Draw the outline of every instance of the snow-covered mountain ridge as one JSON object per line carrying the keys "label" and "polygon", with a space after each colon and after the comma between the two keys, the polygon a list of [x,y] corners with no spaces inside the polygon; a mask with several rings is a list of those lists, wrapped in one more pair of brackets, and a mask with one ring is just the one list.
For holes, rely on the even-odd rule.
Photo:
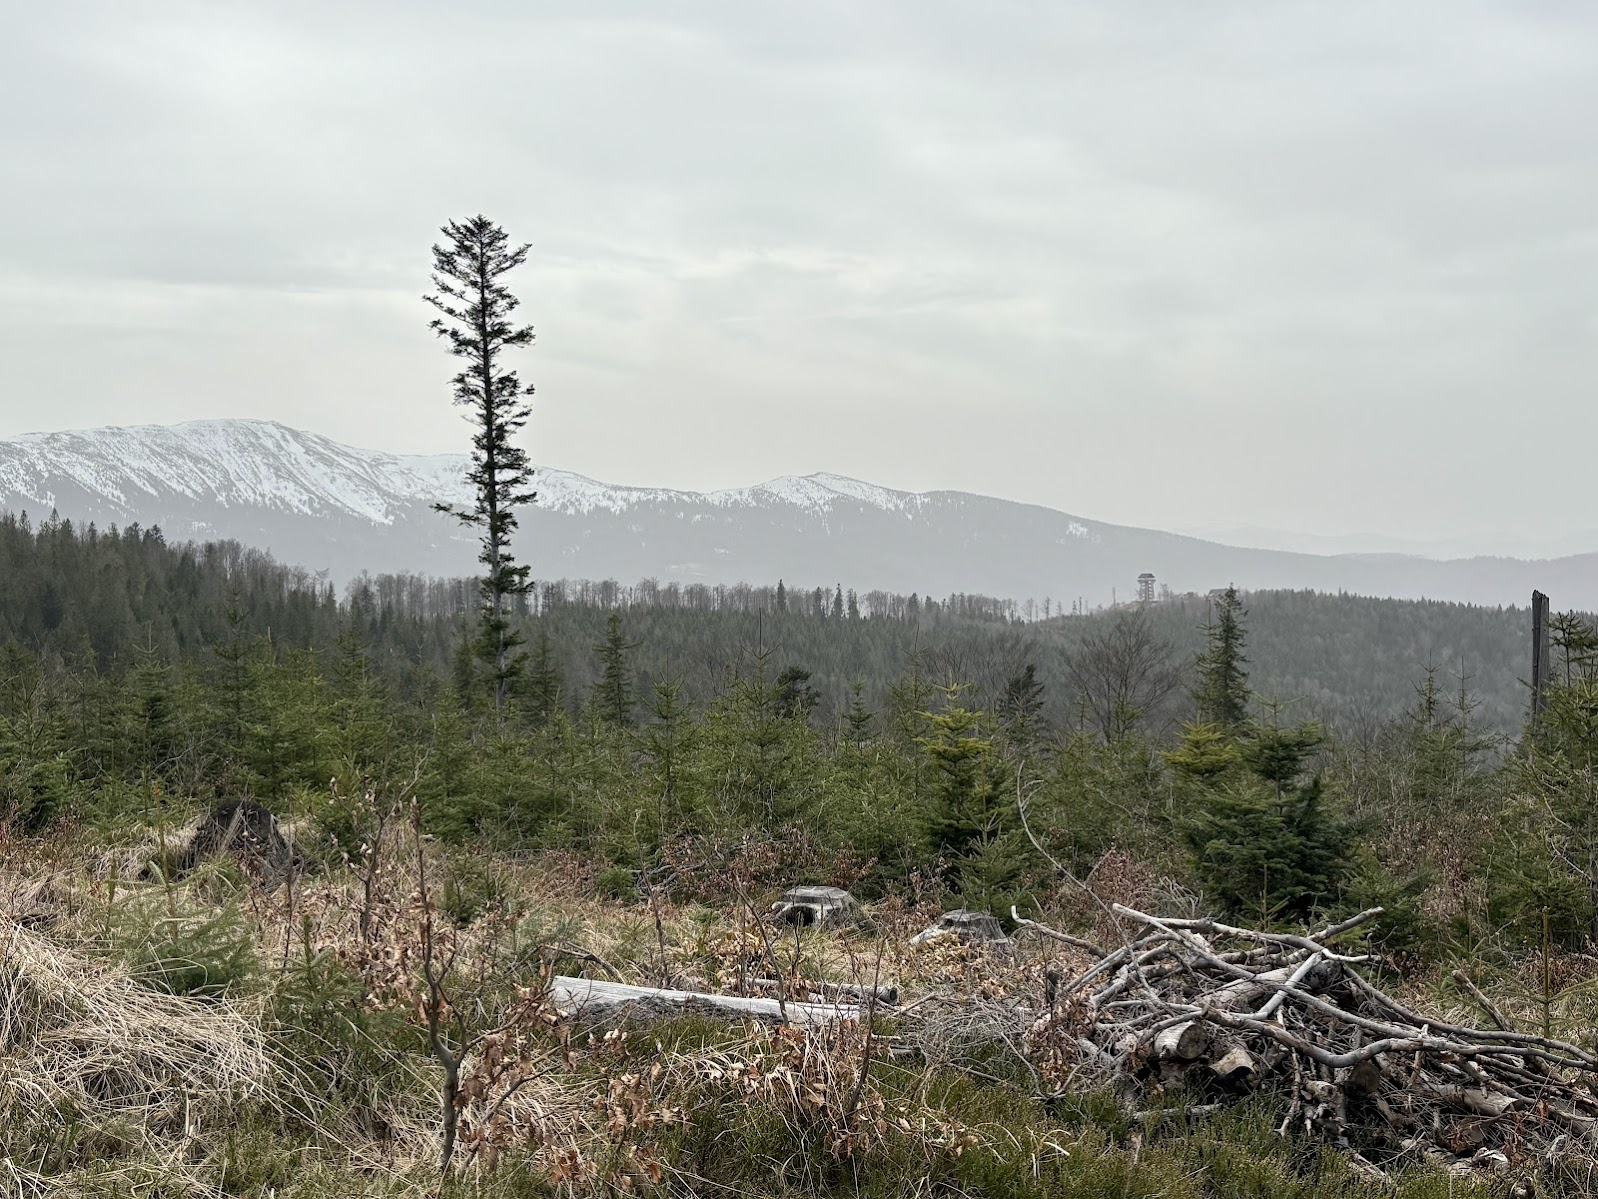
{"label": "snow-covered mountain ridge", "polygon": [[[230,506],[251,505],[304,515],[341,514],[392,525],[398,509],[420,502],[471,503],[471,491],[465,480],[467,454],[406,455],[353,447],[268,420],[201,420],[170,426],[146,425],[24,435],[0,440],[0,493],[19,496],[41,508],[57,506],[52,480],[65,476],[106,503],[135,511],[147,500],[165,495]],[[917,510],[924,497],[826,473],[784,477],[754,486],[703,493],[611,485],[572,472],[540,467],[535,480],[541,509],[569,514],[622,513],[641,505],[788,506],[820,512],[842,501],[897,513]]]}
{"label": "snow-covered mountain ridge", "polygon": [[[615,486],[551,467],[536,474],[539,501],[523,512],[516,549],[538,579],[577,578],[715,584],[787,582],[942,595],[966,592],[1096,606],[1132,596],[1144,571],[1177,592],[1209,590],[1232,582],[1244,588],[1296,588],[1495,604],[1524,604],[1535,586],[1562,606],[1598,609],[1598,554],[1531,562],[1492,557],[1439,561],[1403,554],[1326,555],[1224,545],[1198,538],[1091,521],[1051,509],[955,491],[903,492],[832,474],[785,477],[754,486],[709,492]],[[435,502],[470,504],[466,454],[403,455],[349,447],[328,438],[266,421],[216,420],[31,435],[0,439],[0,512],[27,511],[36,521],[54,510],[78,523],[159,526],[170,541],[234,539],[344,584],[364,571],[468,576],[478,569],[472,531],[434,511]]]}

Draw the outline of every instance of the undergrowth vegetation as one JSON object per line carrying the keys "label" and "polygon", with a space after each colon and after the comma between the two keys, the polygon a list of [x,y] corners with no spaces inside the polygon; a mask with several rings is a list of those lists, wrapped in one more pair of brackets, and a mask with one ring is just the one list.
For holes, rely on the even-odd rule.
{"label": "undergrowth vegetation", "polygon": [[[842,930],[768,930],[744,904],[715,908],[661,891],[624,902],[572,884],[575,863],[565,857],[513,858],[446,846],[395,819],[363,864],[332,864],[268,892],[244,870],[209,866],[176,880],[155,872],[160,836],[108,848],[81,836],[42,863],[34,842],[10,840],[0,858],[7,905],[16,912],[0,977],[0,1040],[6,1080],[0,1147],[12,1194],[308,1196],[667,1194],[1101,1196],[1313,1196],[1372,1194],[1369,1184],[1331,1148],[1277,1133],[1282,1111],[1262,1095],[1204,1121],[1187,1120],[1184,1095],[1166,1096],[1173,1119],[1149,1125],[1112,1089],[1039,1090],[1036,1061],[983,1026],[982,1011],[1028,997],[1044,970],[1073,960],[1025,949],[1007,958],[947,940],[916,948],[908,940],[941,904],[882,903],[866,925]],[[694,1012],[598,1022],[560,1015],[546,999],[549,975],[594,962],[632,981],[721,991],[758,975],[886,983],[950,1012],[916,1026],[886,1010],[861,1022],[810,1026],[742,1022]],[[429,969],[443,971],[463,1057],[456,1163],[440,1178],[440,1068],[427,1034]],[[1495,1179],[1448,1178],[1422,1165],[1398,1172],[1391,1193],[1415,1197],[1501,1194]],[[451,875],[493,885],[457,915],[423,907],[418,888]]]}

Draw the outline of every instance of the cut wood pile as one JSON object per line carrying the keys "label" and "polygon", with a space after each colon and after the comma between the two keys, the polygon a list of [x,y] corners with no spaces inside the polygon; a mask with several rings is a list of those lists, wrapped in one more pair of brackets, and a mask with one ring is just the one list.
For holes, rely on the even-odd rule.
{"label": "cut wood pile", "polygon": [[1203,919],[1163,919],[1115,904],[1122,943],[1103,949],[1036,924],[1030,928],[1095,954],[1099,961],[1072,979],[1050,971],[1046,1009],[1027,1034],[1029,1049],[1057,1084],[1081,1084],[1085,1074],[1130,1081],[1144,1097],[1177,1088],[1176,1106],[1157,1106],[1140,1118],[1146,1122],[1207,1115],[1232,1096],[1269,1088],[1288,1103],[1282,1132],[1298,1127],[1348,1150],[1361,1163],[1405,1159],[1502,1169],[1531,1159],[1598,1149],[1598,1057],[1579,1046],[1516,1029],[1461,975],[1455,981],[1483,1009],[1491,1028],[1471,1028],[1422,1014],[1383,991],[1359,971],[1371,958],[1334,949],[1337,939],[1380,914],[1378,909],[1306,936],[1260,932]]}

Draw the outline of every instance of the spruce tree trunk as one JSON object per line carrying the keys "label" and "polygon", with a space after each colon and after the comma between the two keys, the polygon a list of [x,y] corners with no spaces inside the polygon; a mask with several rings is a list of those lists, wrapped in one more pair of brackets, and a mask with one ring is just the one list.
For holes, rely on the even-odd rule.
{"label": "spruce tree trunk", "polygon": [[478,336],[483,347],[479,367],[483,392],[483,421],[485,437],[485,483],[483,499],[487,509],[487,540],[491,611],[494,631],[495,705],[496,714],[503,714],[507,696],[506,662],[507,652],[504,624],[504,589],[501,575],[503,534],[499,526],[499,504],[497,407],[493,389],[493,356],[489,336],[488,308],[490,297],[490,287],[485,260],[480,257],[478,270],[479,302]]}

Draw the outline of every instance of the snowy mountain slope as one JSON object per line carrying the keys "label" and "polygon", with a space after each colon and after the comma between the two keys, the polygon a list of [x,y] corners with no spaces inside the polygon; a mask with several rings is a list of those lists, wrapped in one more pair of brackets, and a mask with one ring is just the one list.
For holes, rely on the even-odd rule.
{"label": "snowy mountain slope", "polygon": [[[1598,607],[1598,554],[1533,563],[1491,558],[1440,562],[1406,555],[1319,555],[1234,547],[1189,537],[1094,522],[1045,508],[952,491],[910,494],[831,474],[781,478],[755,486],[708,493],[615,486],[551,468],[537,471],[538,503],[523,515],[520,551],[537,576],[718,583],[776,580],[939,594],[961,591],[1099,605],[1132,593],[1137,575],[1148,570],[1178,591],[1205,590],[1233,581],[1244,587],[1299,587],[1498,604],[1523,603],[1534,585],[1552,593],[1559,604]],[[0,440],[0,509],[110,524],[160,525],[169,540],[232,538],[345,583],[363,570],[462,575],[475,570],[475,547],[466,530],[432,510],[435,502],[469,503],[465,455],[401,455],[356,448],[268,421],[217,420],[183,424],[35,434]]]}
{"label": "snowy mountain slope", "polygon": [[339,514],[390,524],[396,500],[413,500],[441,487],[464,494],[457,456],[410,458],[349,448],[328,439],[265,421],[198,421],[176,426],[142,426],[26,435],[0,442],[0,490],[40,506],[56,506],[62,485],[134,520],[153,502],[184,500],[229,508],[256,507],[304,515]]}
{"label": "snowy mountain slope", "polygon": [[[55,507],[62,484],[136,520],[153,499],[176,498],[230,508],[253,507],[303,515],[342,515],[387,525],[414,502],[470,503],[466,454],[400,455],[346,446],[318,435],[268,421],[212,420],[169,426],[135,426],[24,435],[0,441],[0,494],[17,497],[39,508]],[[706,494],[608,485],[571,472],[538,469],[539,506],[553,512],[584,515],[600,511],[620,514],[638,506],[704,503],[723,508],[781,505],[819,512],[843,501],[902,513],[915,510],[921,497],[830,474],[781,478],[756,486]]]}

